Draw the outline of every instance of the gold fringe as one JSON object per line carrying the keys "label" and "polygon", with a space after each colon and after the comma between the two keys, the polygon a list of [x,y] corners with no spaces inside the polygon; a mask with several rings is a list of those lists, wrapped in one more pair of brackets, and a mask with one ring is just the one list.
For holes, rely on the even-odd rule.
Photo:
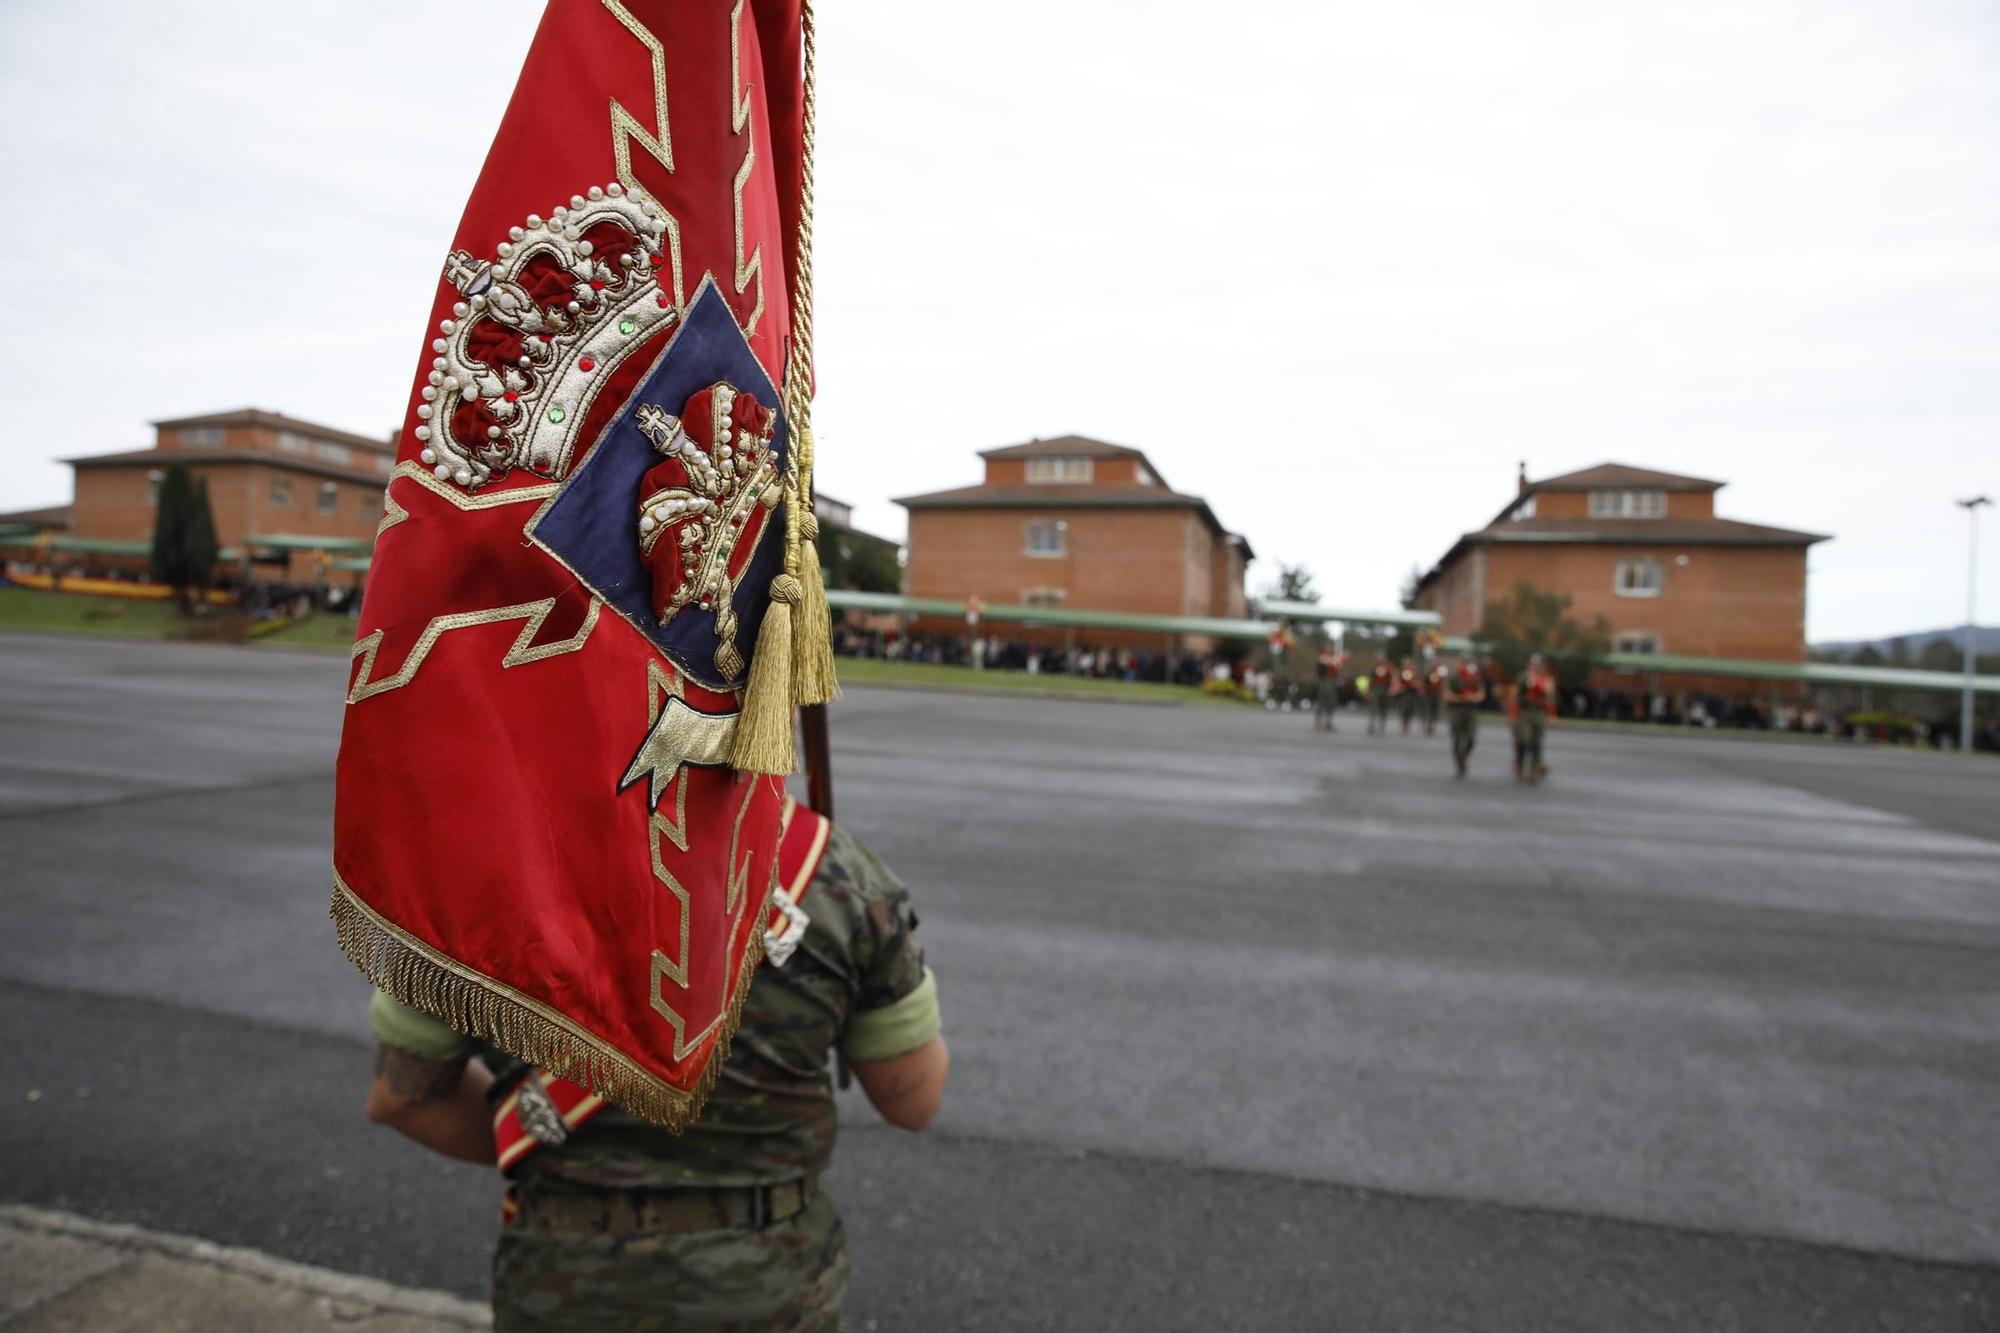
{"label": "gold fringe", "polygon": [[[487,1042],[552,1074],[582,1085],[630,1113],[679,1135],[698,1118],[729,1055],[754,973],[764,958],[763,928],[753,926],[729,1007],[704,1072],[693,1089],[684,1090],[666,1082],[573,1020],[509,986],[449,958],[376,914],[335,873],[330,910],[340,947],[372,985],[462,1033]],[[770,913],[768,884],[753,921],[762,923]]]}
{"label": "gold fringe", "polygon": [[770,601],[757,639],[730,761],[733,769],[788,777],[796,767],[794,728],[792,664],[795,609],[803,596],[799,579],[787,572],[772,579]]}
{"label": "gold fringe", "polygon": [[800,705],[823,705],[839,697],[831,644],[831,619],[817,547],[818,524],[810,511],[801,518],[799,577],[802,593],[794,633],[794,693]]}

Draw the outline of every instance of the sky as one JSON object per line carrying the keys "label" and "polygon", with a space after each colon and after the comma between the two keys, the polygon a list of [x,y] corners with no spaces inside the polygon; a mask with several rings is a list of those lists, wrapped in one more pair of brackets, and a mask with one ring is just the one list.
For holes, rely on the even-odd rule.
{"label": "sky", "polygon": [[[980,449],[1073,432],[1143,448],[1171,486],[1200,495],[1255,547],[1254,593],[1284,564],[1307,565],[1329,604],[1392,607],[1405,580],[1504,504],[1521,461],[1538,477],[1610,460],[1721,479],[1720,514],[1834,535],[1810,554],[1808,637],[1837,640],[1957,624],[1965,619],[1967,522],[1955,499],[2000,491],[2000,12],[1989,0],[1689,0],[1672,6],[1585,0],[1237,4],[1039,0],[969,6],[918,0],[826,0],[821,7],[815,422],[821,490],[856,505],[860,525],[899,538],[905,516],[892,497],[977,482]],[[68,500],[70,456],[147,446],[151,419],[252,405],[371,435],[397,424],[446,246],[539,17],[536,0],[52,5],[0,0],[0,168],[14,207],[0,274],[14,311],[0,330],[0,382],[17,414],[0,439],[0,510]],[[1987,559],[1978,619],[2000,624],[2000,554]],[[1986,511],[1986,550],[2000,553],[1999,509]]]}

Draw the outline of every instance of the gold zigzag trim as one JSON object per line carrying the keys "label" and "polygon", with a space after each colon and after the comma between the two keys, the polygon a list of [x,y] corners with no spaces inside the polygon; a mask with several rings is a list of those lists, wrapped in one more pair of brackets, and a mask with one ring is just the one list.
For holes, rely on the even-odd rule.
{"label": "gold zigzag trim", "polygon": [[740,296],[754,277],[757,284],[756,302],[742,329],[746,336],[753,335],[765,307],[765,288],[761,265],[761,241],[746,260],[744,248],[745,239],[744,192],[756,164],[755,135],[744,133],[750,124],[752,100],[743,90],[740,61],[740,31],[745,0],[738,0],[730,16],[730,42],[732,69],[731,131],[736,136],[745,138],[744,158],[733,183],[735,257],[734,288]]}
{"label": "gold zigzag trim", "polygon": [[401,478],[412,480],[463,511],[477,511],[513,504],[546,500],[560,488],[557,483],[524,486],[481,494],[468,494],[439,480],[428,470],[415,462],[405,461],[398,464],[385,485],[384,498],[385,513],[376,530],[377,537],[410,518],[409,512],[394,497],[392,489],[395,480]]}
{"label": "gold zigzag trim", "polygon": [[762,957],[762,939],[753,935],[718,1044],[696,1087],[686,1091],[666,1082],[572,1019],[504,983],[457,962],[380,916],[357,896],[335,870],[330,910],[341,949],[370,982],[405,1004],[436,1017],[461,1033],[486,1041],[553,1074],[581,1084],[632,1113],[679,1134],[698,1116],[727,1056],[751,976]]}
{"label": "gold zigzag trim", "polygon": [[675,171],[669,115],[669,101],[664,49],[660,40],[617,0],[602,0],[603,6],[649,53],[656,133],[650,133],[615,97],[608,100],[616,176],[624,187],[659,206],[666,225],[673,284],[673,298],[677,310],[685,311],[682,240],[678,220],[633,174],[631,160],[634,140],[670,175]]}
{"label": "gold zigzag trim", "polygon": [[362,665],[346,699],[350,705],[409,684],[438,640],[448,631],[524,618],[526,622],[500,663],[504,670],[582,649],[594,629],[604,602],[593,598],[578,631],[569,638],[538,646],[529,646],[559,600],[553,596],[535,601],[437,617],[431,620],[410,651],[400,671],[379,681],[368,680],[385,632],[379,629],[356,642],[350,657],[362,657]]}

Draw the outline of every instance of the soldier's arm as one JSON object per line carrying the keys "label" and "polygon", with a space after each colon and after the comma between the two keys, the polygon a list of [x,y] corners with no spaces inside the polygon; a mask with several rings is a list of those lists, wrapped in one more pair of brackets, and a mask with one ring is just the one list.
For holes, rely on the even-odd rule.
{"label": "soldier's arm", "polygon": [[474,1043],[433,1017],[416,1010],[378,991],[370,1004],[370,1025],[379,1042],[365,1110],[370,1121],[388,1126],[425,1147],[461,1160],[492,1166],[497,1157],[490,1112],[485,1095],[492,1076],[484,1065],[470,1060]]}
{"label": "soldier's arm", "polygon": [[876,1111],[891,1124],[912,1132],[924,1129],[939,1111],[950,1065],[949,1049],[940,1032],[916,1049],[890,1059],[850,1061],[850,1068]]}
{"label": "soldier's arm", "polygon": [[369,1120],[388,1126],[423,1146],[452,1158],[489,1166],[497,1160],[491,1113],[485,1094],[492,1077],[486,1067],[463,1056],[449,1060],[424,1060],[385,1043],[378,1044],[375,1068],[365,1107]]}
{"label": "soldier's arm", "polygon": [[926,964],[916,936],[917,921],[907,893],[892,871],[844,830],[835,829],[837,841],[828,854],[866,904],[855,954],[860,963],[859,987],[839,1040],[840,1054],[876,1110],[891,1124],[913,1132],[927,1127],[939,1110],[951,1060],[942,1031],[937,980]]}

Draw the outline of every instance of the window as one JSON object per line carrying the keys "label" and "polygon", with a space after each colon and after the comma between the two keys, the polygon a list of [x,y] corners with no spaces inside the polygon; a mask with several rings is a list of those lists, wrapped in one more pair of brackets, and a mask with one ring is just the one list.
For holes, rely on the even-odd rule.
{"label": "window", "polygon": [[278,432],[277,439],[280,450],[289,454],[305,456],[312,451],[313,442],[309,437],[297,432],[287,430]]}
{"label": "window", "polygon": [[364,491],[357,495],[359,515],[365,519],[374,519],[382,517],[385,512],[384,493]]}
{"label": "window", "polygon": [[1026,480],[1031,483],[1085,484],[1091,482],[1093,475],[1093,461],[1087,457],[1044,457],[1028,459],[1026,466]]}
{"label": "window", "polygon": [[1157,478],[1144,463],[1135,463],[1135,476],[1137,483],[1142,486],[1152,486],[1158,484]]}
{"label": "window", "polygon": [[147,501],[149,505],[157,506],[159,493],[163,475],[160,470],[151,470],[147,475]]}
{"label": "window", "polygon": [[1618,596],[1635,597],[1658,597],[1662,590],[1662,567],[1660,561],[1650,558],[1627,558],[1617,562],[1614,587]]}
{"label": "window", "polygon": [[393,474],[396,464],[394,456],[386,454],[378,454],[375,458],[376,471],[385,475]]}
{"label": "window", "polygon": [[219,447],[223,442],[223,431],[221,427],[206,426],[181,428],[177,433],[177,440],[182,447]]}
{"label": "window", "polygon": [[293,484],[291,478],[277,477],[271,480],[269,496],[269,503],[274,507],[288,507],[292,504]]}
{"label": "window", "polygon": [[321,484],[318,494],[318,512],[325,514],[332,514],[336,512],[338,501],[338,488],[336,484],[331,482]]}
{"label": "window", "polygon": [[328,441],[314,441],[312,447],[313,454],[322,460],[344,465],[351,462],[352,452],[346,445]]}
{"label": "window", "polygon": [[1517,521],[1534,518],[1536,514],[1536,498],[1533,494],[1518,503],[1509,514],[1509,521]]}
{"label": "window", "polygon": [[1629,490],[1615,491],[1606,490],[1590,492],[1589,511],[1591,516],[1601,518],[1662,518],[1666,511],[1666,492],[1656,490],[1638,491]]}
{"label": "window", "polygon": [[1632,654],[1659,654],[1662,650],[1659,635],[1650,632],[1634,631],[1620,633],[1615,637],[1614,645],[1616,652]]}
{"label": "window", "polygon": [[1025,524],[1026,552],[1029,556],[1043,557],[1060,557],[1066,553],[1066,538],[1067,522],[1040,520]]}
{"label": "window", "polygon": [[1026,606],[1045,607],[1061,606],[1066,598],[1066,590],[1062,588],[1038,587],[1025,590],[1021,595],[1021,603]]}

